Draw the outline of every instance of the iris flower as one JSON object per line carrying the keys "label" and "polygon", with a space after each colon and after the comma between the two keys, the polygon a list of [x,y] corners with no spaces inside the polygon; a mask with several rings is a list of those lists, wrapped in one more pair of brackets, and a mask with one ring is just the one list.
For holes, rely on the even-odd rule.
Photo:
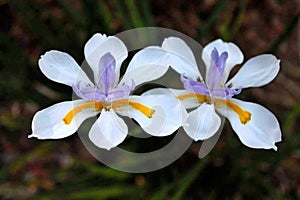
{"label": "iris flower", "polygon": [[110,149],[121,143],[126,137],[128,132],[128,128],[123,119],[117,114],[135,119],[144,130],[148,133],[155,136],[163,136],[170,135],[179,128],[185,115],[185,111],[180,102],[173,96],[167,93],[156,95],[151,95],[149,91],[139,96],[131,94],[136,86],[149,81],[159,78],[168,70],[168,66],[161,65],[148,58],[153,54],[150,50],[147,55],[136,53],[130,62],[124,76],[120,80],[120,71],[121,65],[128,55],[127,49],[121,40],[116,37],[103,35],[99,34],[95,34],[86,44],[84,48],[85,57],[94,74],[94,85],[73,58],[69,54],[54,50],[45,53],[39,60],[39,66],[44,75],[48,78],[56,82],[64,84],[72,87],[74,92],[80,99],[78,100],[61,102],[40,111],[34,115],[32,123],[32,133],[29,137],[35,137],[39,139],[57,139],[64,138],[76,132],[83,121],[88,118],[101,114],[91,128],[89,132],[89,138],[95,145],[101,148]]}
{"label": "iris flower", "polygon": [[259,87],[267,84],[275,78],[279,71],[280,67],[279,65],[280,61],[274,56],[270,54],[259,55],[248,60],[240,69],[233,78],[227,81],[230,72],[233,67],[242,63],[244,58],[243,54],[239,48],[235,44],[222,41],[221,39],[216,40],[208,44],[202,51],[202,59],[206,68],[206,76],[204,81],[199,71],[195,58],[190,48],[182,39],[171,37],[164,40],[162,47],[149,47],[144,51],[153,49],[160,50],[162,55],[167,59],[165,62],[181,75],[181,80],[185,90],[172,89],[178,99],[180,99],[187,109],[196,108],[189,113],[186,121],[183,125],[185,132],[195,141],[208,139],[214,135],[220,127],[221,123],[220,115],[225,116],[230,122],[233,129],[236,133],[243,144],[249,147],[256,148],[272,149],[277,150],[275,143],[281,141],[281,133],[280,126],[275,116],[268,110],[261,105],[236,99],[234,96],[239,94],[243,89],[251,87]]}

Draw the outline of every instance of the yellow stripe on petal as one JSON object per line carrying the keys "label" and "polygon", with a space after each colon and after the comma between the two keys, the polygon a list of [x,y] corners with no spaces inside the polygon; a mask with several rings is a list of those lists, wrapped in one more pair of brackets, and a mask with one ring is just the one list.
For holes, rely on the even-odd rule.
{"label": "yellow stripe on petal", "polygon": [[186,94],[180,95],[175,98],[179,99],[181,101],[186,100],[184,99],[192,98],[196,99],[198,103],[203,103],[207,101],[207,97],[204,95],[192,93],[188,93]]}
{"label": "yellow stripe on petal", "polygon": [[62,119],[65,124],[68,125],[70,124],[75,116],[76,115],[80,112],[86,109],[93,108],[97,109],[94,111],[101,111],[103,107],[101,103],[100,102],[90,101],[79,105],[75,107],[65,115],[66,116]]}
{"label": "yellow stripe on petal", "polygon": [[148,107],[142,104],[135,102],[129,102],[129,105],[143,113],[143,114],[149,118],[152,118],[152,116],[155,112],[155,110]]}
{"label": "yellow stripe on petal", "polygon": [[123,106],[130,106],[144,114],[146,117],[151,118],[152,118],[152,116],[155,112],[155,110],[148,107],[142,104],[137,102],[133,102],[126,99],[121,99],[123,100],[117,100],[112,102],[112,105],[113,109],[117,109],[116,110]]}
{"label": "yellow stripe on petal", "polygon": [[226,105],[231,109],[237,114],[238,114],[239,118],[241,123],[245,125],[246,124],[251,120],[251,113],[245,110],[244,110],[241,108],[236,104],[229,100],[222,100],[225,101]]}

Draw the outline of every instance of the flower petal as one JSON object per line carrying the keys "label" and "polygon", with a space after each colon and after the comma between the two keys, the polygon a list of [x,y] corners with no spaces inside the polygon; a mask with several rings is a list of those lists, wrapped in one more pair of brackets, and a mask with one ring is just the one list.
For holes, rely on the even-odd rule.
{"label": "flower petal", "polygon": [[200,140],[204,140],[209,138],[215,134],[219,128],[221,124],[221,120],[219,116],[216,114],[215,109],[213,104],[209,104],[203,103],[200,107],[193,111],[189,113],[188,117],[183,127],[186,132],[190,137],[196,141]]}
{"label": "flower petal", "polygon": [[196,61],[192,51],[188,45],[181,39],[176,37],[169,37],[164,40],[162,44],[162,48],[168,51],[180,56],[190,62],[191,66],[195,67],[198,70]]}
{"label": "flower petal", "polygon": [[210,88],[218,88],[224,84],[224,74],[226,63],[227,57],[228,59],[228,54],[227,52],[223,52],[220,56],[216,48],[214,48],[211,54],[211,62],[210,67],[207,73],[206,80],[207,86]]}
{"label": "flower petal", "polygon": [[267,84],[273,80],[275,78],[279,71],[280,67],[280,60],[279,60],[274,56],[270,54],[263,54],[265,55],[260,55],[252,58],[245,63],[237,73],[226,85],[232,85],[233,89],[253,87],[259,87]]}
{"label": "flower petal", "polygon": [[29,138],[34,137],[41,139],[58,139],[67,137],[75,133],[83,121],[88,118],[94,116],[98,113],[93,109],[87,109],[82,111],[75,115],[73,119],[70,124],[65,124],[63,120],[67,113],[71,111],[75,107],[79,105],[83,104],[87,101],[81,100],[77,100],[75,101],[69,101],[58,103],[54,105],[40,111],[35,114],[33,118],[32,125],[32,134],[28,136]]}
{"label": "flower petal", "polygon": [[[186,110],[188,106],[189,109],[190,108],[195,107],[199,105],[199,103],[196,103],[194,102],[198,100],[185,100],[184,103],[175,95],[180,94],[185,94],[188,92],[185,90],[178,90],[166,88],[153,88],[155,89],[151,89],[143,93],[142,96],[146,96],[149,95],[153,96],[160,95],[167,95],[171,97],[172,98],[176,98],[182,105],[182,116],[181,118],[183,123],[184,123],[188,116],[188,114]],[[193,95],[193,96],[195,95],[189,92],[188,95]]]}
{"label": "flower petal", "polygon": [[181,78],[181,82],[182,82],[185,89],[194,93],[195,93],[208,96],[209,94],[210,96],[210,92],[206,84],[203,82],[196,81],[187,79],[185,76],[181,75],[180,80]]}
{"label": "flower petal", "polygon": [[164,95],[170,93],[168,92],[172,92],[174,94],[174,98],[176,98],[181,101],[181,102],[186,109],[194,108],[199,106],[199,102],[198,102],[196,94],[190,91],[184,90],[175,89],[163,88],[156,88],[150,90],[145,93],[142,94],[145,95]]}
{"label": "flower petal", "polygon": [[209,69],[211,65],[211,54],[214,48],[216,48],[219,53],[221,54],[226,51],[228,54],[228,58],[226,61],[226,65],[224,71],[224,77],[223,82],[225,83],[232,68],[236,65],[242,63],[244,58],[243,54],[239,48],[238,46],[233,43],[229,42],[225,42],[220,39],[211,42],[204,47],[202,54],[202,58],[205,64],[206,68],[206,78],[209,71]]}
{"label": "flower petal", "polygon": [[129,87],[128,85],[123,85],[121,86],[120,86],[114,90],[108,93],[106,98],[107,98],[108,101],[112,101],[120,99],[127,98],[130,94],[133,89],[133,87]]}
{"label": "flower petal", "polygon": [[108,36],[108,37],[104,34],[96,33],[89,39],[84,48],[84,51],[85,57],[88,63],[94,72],[95,82],[97,82],[99,76],[98,75],[98,64],[101,57],[107,53],[110,52],[112,56],[116,59],[116,80],[119,80],[120,70],[122,62],[126,59],[128,54],[127,49],[123,42],[118,38],[114,36]]}
{"label": "flower petal", "polygon": [[[182,124],[186,118],[186,112],[181,103],[175,98],[171,95],[146,95],[139,96],[129,96],[129,102],[138,103],[141,107],[146,106],[146,108],[142,108],[140,109],[137,107],[128,106],[121,111],[120,114],[127,116],[136,120],[143,129],[149,134],[155,136],[166,136],[171,134],[175,132]],[[146,109],[151,109],[151,116],[146,116],[142,111]]]}
{"label": "flower petal", "polygon": [[97,84],[100,90],[106,95],[115,87],[118,80],[116,80],[116,75],[115,71],[116,63],[114,57],[110,54],[112,53],[105,53],[100,59],[98,65],[98,73],[99,77],[97,77]]}
{"label": "flower petal", "polygon": [[51,80],[60,83],[71,86],[75,84],[77,83],[75,82],[81,81],[85,83],[91,83],[89,79],[76,62],[69,54],[62,52],[54,50],[51,50],[42,55],[38,62],[41,70],[44,75]]}
{"label": "flower petal", "polygon": [[136,53],[130,62],[126,71],[122,79],[119,84],[120,85],[126,84],[127,85],[131,85],[133,80],[135,86],[136,86],[142,83],[148,82],[159,78],[165,74],[169,67],[167,63],[166,56],[167,56],[166,52],[159,47],[148,47]]}
{"label": "flower petal", "polygon": [[[197,68],[197,66],[193,66],[190,62],[181,56],[172,52],[170,52],[160,47],[155,46],[151,46],[144,49],[135,54],[135,55],[131,61],[123,78],[128,82],[132,81],[128,78],[126,76],[133,72],[134,69],[143,68],[147,68],[148,72],[153,73],[152,71],[159,73],[160,76],[154,78],[156,79],[164,75],[166,69],[170,66],[176,71],[180,74],[185,74],[186,76],[195,80],[198,78],[202,79],[200,73]],[[145,82],[150,80],[146,79]],[[151,80],[155,80],[152,77]]]}
{"label": "flower petal", "polygon": [[170,89],[183,104],[186,109],[194,108],[199,106],[199,99],[197,98],[197,94],[190,91],[184,90]]}
{"label": "flower petal", "polygon": [[243,101],[235,99],[231,99],[232,102],[237,105],[242,109],[247,111],[251,113],[251,120],[245,124],[242,124],[238,115],[234,111],[229,108],[225,109],[224,107],[218,109],[219,112],[229,119],[230,122],[233,129],[237,134],[243,144],[249,147],[255,148],[259,148],[268,149],[273,148],[274,150],[278,150],[274,143],[281,141],[281,131],[280,126],[275,116],[268,110],[262,106],[258,104]]}
{"label": "flower petal", "polygon": [[92,85],[90,85],[83,83],[79,81],[74,85],[72,87],[73,90],[76,95],[82,99],[84,99],[90,101],[99,101],[97,102],[103,101],[106,97],[104,93],[99,90],[96,86]]}
{"label": "flower petal", "polygon": [[100,148],[104,148],[108,150],[109,150],[114,147],[115,147],[122,142],[123,142],[126,137],[128,132],[128,128],[124,121],[115,113],[113,109],[111,109],[108,111],[102,109],[100,116],[92,127],[89,133],[89,137],[92,142],[97,146]]}
{"label": "flower petal", "polygon": [[185,76],[193,80],[197,80],[198,79],[203,80],[198,68],[195,58],[192,51],[188,45],[181,39],[176,37],[170,37],[165,39],[162,45],[162,48],[168,52],[168,64],[176,71],[180,74]]}

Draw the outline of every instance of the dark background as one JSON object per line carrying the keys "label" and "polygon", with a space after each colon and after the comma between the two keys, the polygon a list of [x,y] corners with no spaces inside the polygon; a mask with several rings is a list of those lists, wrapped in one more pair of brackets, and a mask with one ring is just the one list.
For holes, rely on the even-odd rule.
{"label": "dark background", "polygon": [[[175,0],[171,1],[151,0],[138,1],[130,0],[91,1],[75,0],[47,0],[43,1],[33,0],[0,0],[0,161],[0,199],[161,199],[299,199],[300,195],[300,64],[300,28],[299,24],[300,8],[300,0],[215,0],[191,1]],[[96,32],[113,35],[125,30],[147,26],[157,26],[177,30],[193,38],[203,45],[217,38],[236,43],[244,53],[246,59],[262,53],[274,53],[281,61],[281,71],[274,81],[265,87],[245,90],[238,98],[259,103],[271,110],[278,117],[283,133],[283,141],[278,145],[279,151],[251,149],[241,144],[227,121],[221,137],[212,152],[205,159],[198,159],[197,154],[201,143],[194,143],[182,157],[169,166],[158,171],[145,174],[130,174],[117,171],[103,165],[91,156],[83,146],[77,134],[61,140],[49,141],[40,141],[26,138],[31,131],[31,120],[36,111],[63,100],[71,99],[71,89],[47,79],[38,68],[37,61],[40,55],[51,49],[56,49],[67,52],[80,63],[84,60],[83,47],[86,41]],[[126,147],[133,149],[139,149],[139,140],[129,140]],[[164,142],[164,138],[147,141],[149,146]]]}

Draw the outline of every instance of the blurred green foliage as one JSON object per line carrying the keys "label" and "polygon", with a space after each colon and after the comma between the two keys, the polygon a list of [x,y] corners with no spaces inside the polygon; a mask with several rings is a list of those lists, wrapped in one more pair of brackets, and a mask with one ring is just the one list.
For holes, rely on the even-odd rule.
{"label": "blurred green foliage", "polygon": [[[27,139],[33,114],[39,109],[71,97],[71,92],[69,88],[46,79],[38,69],[37,62],[40,55],[49,49],[57,49],[70,53],[79,63],[84,60],[83,47],[88,38],[96,32],[112,35],[132,28],[150,26],[162,26],[175,29],[193,37],[200,42],[206,42],[217,37],[238,42],[246,52],[253,53],[269,52],[280,53],[280,47],[288,44],[289,39],[297,30],[300,7],[291,7],[293,1],[264,1],[260,6],[261,1],[232,1],[228,0],[212,1],[176,1],[124,0],[97,1],[69,0],[48,0],[44,1],[32,0],[21,1],[15,0],[1,0],[0,5],[1,26],[0,39],[0,113],[0,150],[1,165],[0,172],[0,199],[149,199],[153,200],[166,199],[262,199],[296,199],[300,197],[300,153],[299,149],[300,141],[299,121],[300,115],[299,99],[287,109],[270,101],[266,106],[275,112],[281,122],[283,134],[283,141],[279,146],[279,152],[250,149],[242,145],[228,126],[224,129],[222,136],[214,150],[205,158],[200,160],[197,156],[200,143],[195,143],[181,158],[171,165],[158,171],[145,174],[130,174],[117,171],[103,165],[90,156],[83,147],[77,135],[62,140],[52,141],[36,141]],[[253,33],[253,29],[267,28],[252,23],[265,11],[265,23],[274,23],[267,17],[272,8],[275,14],[282,12],[278,19],[283,24],[283,28],[275,24],[271,32],[265,32],[261,35]],[[249,45],[245,42],[264,40],[258,36],[266,35],[268,45],[255,49],[255,45],[260,46],[259,42]],[[260,102],[263,98],[248,92],[246,97]],[[282,97],[277,88],[277,93],[282,100],[288,100],[288,96]],[[289,50],[297,55],[297,44],[294,49]],[[280,10],[273,9],[269,4]],[[270,6],[270,10],[264,8]],[[139,146],[139,142],[133,145]]]}

